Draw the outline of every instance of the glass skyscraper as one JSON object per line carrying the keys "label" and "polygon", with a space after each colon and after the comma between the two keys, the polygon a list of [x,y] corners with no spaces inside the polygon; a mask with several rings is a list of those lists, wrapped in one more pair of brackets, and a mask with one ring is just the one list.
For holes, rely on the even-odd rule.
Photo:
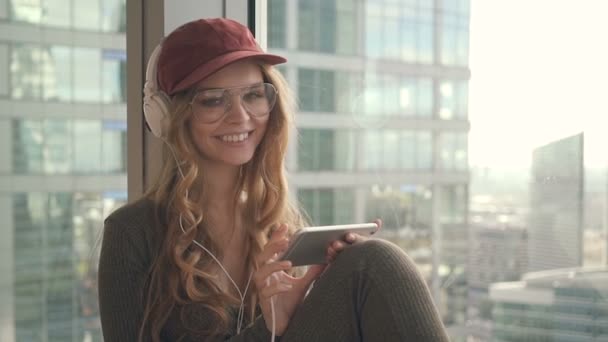
{"label": "glass skyscraper", "polygon": [[384,221],[382,237],[395,241],[414,258],[427,277],[447,326],[464,325],[466,302],[466,278],[464,270],[468,254],[468,185],[469,181],[467,136],[469,128],[467,113],[469,69],[468,64],[469,0],[438,1],[434,0],[403,1],[385,0],[268,0],[268,42],[270,50],[287,57],[288,63],[280,68],[298,96],[300,108],[297,117],[298,137],[293,141],[287,163],[291,174],[290,185],[313,224],[322,225],[369,221],[380,216]]}
{"label": "glass skyscraper", "polygon": [[124,0],[0,0],[0,234],[0,341],[101,341],[96,292],[96,268],[103,218],[117,206],[126,201],[126,14]]}

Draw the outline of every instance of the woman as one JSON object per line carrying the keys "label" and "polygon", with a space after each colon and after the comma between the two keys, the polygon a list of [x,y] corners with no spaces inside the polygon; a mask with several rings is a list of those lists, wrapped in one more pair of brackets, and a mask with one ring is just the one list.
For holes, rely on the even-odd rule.
{"label": "woman", "polygon": [[272,65],[285,62],[284,58],[262,52],[247,28],[226,18],[191,21],[172,32],[150,59],[145,92],[144,108],[147,122],[153,133],[164,140],[168,157],[158,181],[143,198],[116,211],[106,219],[99,269],[99,292],[102,327],[105,341],[269,341],[275,333],[283,341],[447,341],[445,331],[424,282],[409,258],[395,246],[379,240],[366,240],[359,236],[348,236],[346,241],[335,241],[328,247],[327,256],[330,266],[315,265],[300,277],[293,273],[289,262],[276,260],[278,254],[286,249],[290,235],[304,223],[296,207],[289,202],[283,162],[287,147],[293,104],[284,81]]}

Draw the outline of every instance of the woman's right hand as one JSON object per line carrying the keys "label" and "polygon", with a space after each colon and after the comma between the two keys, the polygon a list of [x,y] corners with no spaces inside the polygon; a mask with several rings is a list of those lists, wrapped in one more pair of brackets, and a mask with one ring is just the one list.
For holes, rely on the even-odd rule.
{"label": "woman's right hand", "polygon": [[296,309],[303,300],[310,285],[314,280],[318,278],[325,268],[325,265],[317,265],[310,267],[305,275],[299,278],[293,277],[285,272],[291,268],[291,262],[287,261],[276,261],[277,255],[285,251],[288,246],[287,225],[283,224],[273,232],[270,239],[256,260],[260,266],[254,274],[254,283],[257,289],[261,308],[268,330],[272,331],[271,297],[274,301],[275,317],[275,334],[279,336],[283,335]]}

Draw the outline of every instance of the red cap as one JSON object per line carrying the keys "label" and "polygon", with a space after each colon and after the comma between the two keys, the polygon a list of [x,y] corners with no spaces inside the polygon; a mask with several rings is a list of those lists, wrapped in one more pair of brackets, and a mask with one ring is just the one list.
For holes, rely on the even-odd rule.
{"label": "red cap", "polygon": [[189,88],[215,72],[231,63],[248,58],[254,58],[272,65],[286,62],[285,58],[263,52],[256,42],[248,28],[233,20],[222,18],[214,19],[201,19],[184,24],[173,31],[163,40],[157,67],[157,77],[159,89],[171,96],[178,92]]}

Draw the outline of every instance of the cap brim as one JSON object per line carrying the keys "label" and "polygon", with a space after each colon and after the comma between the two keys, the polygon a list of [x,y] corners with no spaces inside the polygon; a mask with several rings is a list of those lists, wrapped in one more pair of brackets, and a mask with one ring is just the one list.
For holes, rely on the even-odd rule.
{"label": "cap brim", "polygon": [[201,65],[192,72],[185,78],[178,83],[168,94],[170,96],[187,89],[228,65],[232,63],[246,59],[258,60],[271,65],[284,63],[288,60],[280,56],[256,51],[235,51],[218,57]]}

